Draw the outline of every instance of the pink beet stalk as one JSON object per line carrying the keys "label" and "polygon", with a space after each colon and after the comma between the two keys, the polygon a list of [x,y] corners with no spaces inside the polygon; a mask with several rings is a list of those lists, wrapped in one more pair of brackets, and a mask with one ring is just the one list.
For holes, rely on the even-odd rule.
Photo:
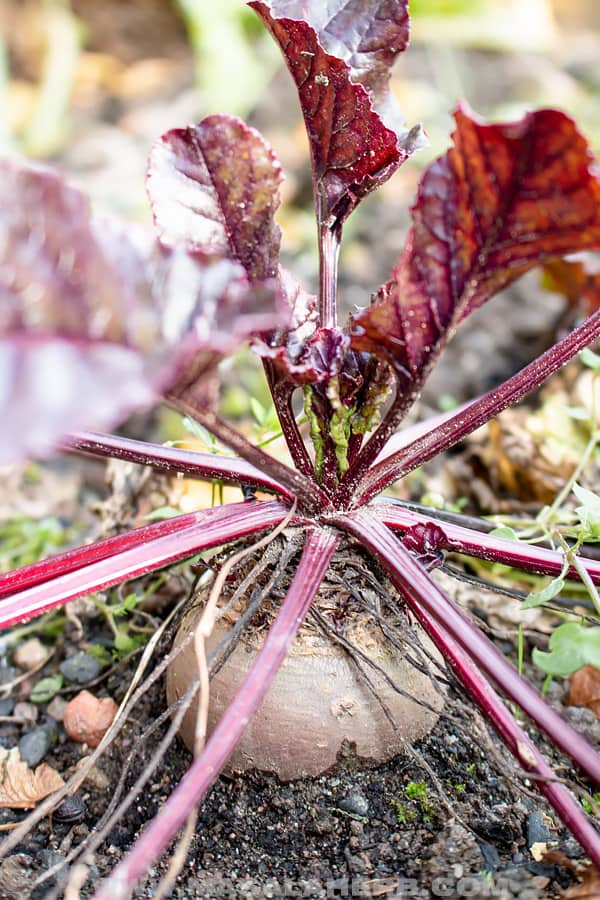
{"label": "pink beet stalk", "polygon": [[425,611],[419,595],[404,589],[402,592],[413,612],[445,658],[450,660],[454,671],[469,694],[475,701],[488,720],[525,770],[540,778],[536,782],[539,791],[543,794],[578,841],[592,862],[600,868],[600,835],[587,819],[580,806],[569,791],[561,784],[556,782],[556,775],[527,735],[514,718],[491,686],[481,674],[463,649],[448,636],[436,620]]}
{"label": "pink beet stalk", "polygon": [[82,432],[68,436],[62,442],[64,449],[100,457],[119,459],[148,466],[167,474],[183,474],[190,478],[201,480],[210,480],[217,479],[229,484],[245,484],[292,499],[294,494],[266,473],[240,458],[187,450],[139,441],[116,435],[87,432]]}
{"label": "pink beet stalk", "polygon": [[123,550],[115,550],[110,556],[104,557],[75,570],[71,570],[8,596],[0,602],[0,630],[60,606],[76,598],[149,573],[206,549],[233,541],[275,526],[286,516],[287,508],[276,500],[266,503],[248,502],[218,507],[193,514],[194,523],[182,529],[162,535]]}
{"label": "pink beet stalk", "polygon": [[[562,572],[564,558],[561,553],[545,548],[499,537],[448,522],[438,520],[436,530],[440,538],[438,548],[516,567],[526,571],[556,576]],[[376,509],[375,513],[378,519],[395,530],[406,531],[418,525],[426,526],[432,524],[432,518],[409,509],[382,502]],[[594,583],[600,584],[600,561],[580,556],[580,561]],[[568,577],[579,580],[579,575],[572,566],[568,572]]]}
{"label": "pink beet stalk", "polygon": [[354,490],[353,505],[362,505],[392,483],[437,455],[449,449],[508,407],[517,402],[538,387],[579,352],[600,338],[600,309],[555,345],[502,384],[460,409],[455,415],[447,418],[425,435],[420,436],[397,452],[368,468],[391,436],[391,432],[375,442],[369,441],[361,455],[340,486],[340,498],[348,499]]}
{"label": "pink beet stalk", "polygon": [[592,746],[546,703],[536,690],[518,674],[491,642],[468,619],[465,615],[435,584],[424,569],[411,555],[387,527],[361,510],[348,515],[337,517],[335,523],[357,537],[361,543],[379,557],[399,589],[415,595],[427,615],[431,616],[469,655],[534,722],[541,729],[596,782],[600,784],[600,758]]}
{"label": "pink beet stalk", "polygon": [[210,789],[261,702],[285,658],[288,649],[310,607],[324,577],[339,541],[339,536],[329,529],[315,529],[308,532],[303,553],[286,597],[255,662],[224,716],[208,741],[202,753],[194,762],[178,786],[129,853],[94,895],[95,900],[123,900],[129,896],[133,887],[168,846],[184,823],[189,814]]}
{"label": "pink beet stalk", "polygon": [[179,531],[196,524],[198,518],[197,513],[188,513],[148,525],[77,548],[65,552],[9,572],[0,576],[0,598],[50,580],[58,576],[82,568],[91,563],[104,559],[131,548],[142,545],[148,541]]}

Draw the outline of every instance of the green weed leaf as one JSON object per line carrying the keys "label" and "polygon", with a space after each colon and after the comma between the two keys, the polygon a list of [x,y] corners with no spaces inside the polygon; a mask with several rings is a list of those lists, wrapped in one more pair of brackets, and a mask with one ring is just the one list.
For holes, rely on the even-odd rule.
{"label": "green weed leaf", "polygon": [[543,589],[537,592],[533,592],[529,593],[524,602],[522,608],[527,609],[534,608],[550,601],[559,594],[564,589],[565,581],[562,577],[558,577],[549,582]]}
{"label": "green weed leaf", "polygon": [[60,673],[55,675],[43,678],[36,683],[33,688],[30,695],[30,701],[37,704],[47,703],[56,695],[63,685],[63,677]]}
{"label": "green weed leaf", "polygon": [[549,646],[549,652],[543,652],[535,648],[532,653],[532,658],[535,664],[547,674],[561,676],[567,676],[589,664],[600,668],[600,627],[587,627],[575,622],[569,622],[558,627],[550,637]]}

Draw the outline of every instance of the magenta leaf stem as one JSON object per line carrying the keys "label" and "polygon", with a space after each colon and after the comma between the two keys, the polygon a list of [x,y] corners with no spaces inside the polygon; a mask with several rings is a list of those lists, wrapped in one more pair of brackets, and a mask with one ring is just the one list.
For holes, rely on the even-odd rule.
{"label": "magenta leaf stem", "polygon": [[303,512],[315,512],[331,507],[330,499],[309,477],[283,463],[253,444],[235,428],[225,421],[213,409],[193,404],[184,399],[169,394],[165,399],[174,408],[197,420],[219,440],[255,467],[265,472],[268,476],[282,485],[297,498],[299,506]]}
{"label": "magenta leaf stem", "polygon": [[403,589],[403,594],[415,615],[445,658],[451,662],[453,670],[467,691],[525,771],[539,777],[535,784],[553,807],[595,865],[600,867],[600,836],[591,824],[570,792],[561,784],[556,782],[556,776],[535,745],[508,710],[500,698],[463,649],[447,635],[438,622],[426,612],[417,593]]}
{"label": "magenta leaf stem", "polygon": [[449,449],[509,406],[517,402],[538,387],[580,351],[600,338],[600,310],[589,317],[580,325],[555,345],[502,384],[467,405],[426,434],[419,437],[399,451],[377,463],[367,471],[391,435],[375,432],[340,485],[339,498],[356,506],[361,506],[392,483],[437,455]]}
{"label": "magenta leaf stem", "polygon": [[331,530],[321,528],[308,531],[302,556],[287,594],[258,656],[232,702],[201,753],[163,807],[127,855],[94,895],[95,900],[122,900],[129,896],[135,884],[164,851],[182,826],[189,814],[211,787],[267,692],[286,655],[288,649],[316,595],[339,541],[339,536]]}
{"label": "magenta leaf stem", "polygon": [[[407,531],[414,527],[428,528],[435,520],[436,549],[443,549],[541,574],[556,576],[562,572],[564,561],[564,554],[546,548],[500,537],[445,521],[432,519],[426,515],[382,501],[373,511],[377,518],[393,529]],[[600,584],[600,561],[580,556],[579,559],[594,583]],[[579,576],[575,568],[571,567],[568,571],[568,577],[579,580]]]}
{"label": "magenta leaf stem", "polygon": [[498,685],[502,691],[526,713],[535,723],[565,753],[596,783],[600,783],[600,756],[585,739],[545,702],[538,692],[520,676],[493,644],[437,586],[424,569],[385,525],[363,510],[334,518],[333,523],[352,534],[381,560],[398,588],[418,597],[418,603],[469,655]]}
{"label": "magenta leaf stem", "polygon": [[295,466],[298,471],[314,482],[315,478],[314,467],[299,429],[293,410],[293,396],[297,386],[292,382],[279,378],[272,361],[266,358],[262,361],[268,385],[281,427],[282,433]]}
{"label": "magenta leaf stem", "polygon": [[280,523],[288,511],[287,507],[277,501],[261,502],[250,501],[204,510],[193,514],[194,524],[120,550],[116,549],[109,555],[91,562],[80,568],[56,575],[50,579],[11,594],[0,602],[0,630],[60,606],[76,598],[152,572],[196,553],[273,527]]}
{"label": "magenta leaf stem", "polygon": [[143,526],[124,533],[109,537],[84,546],[75,548],[14,570],[0,576],[0,598],[51,580],[56,577],[82,568],[89,564],[109,557],[136,546],[140,546],[147,542],[182,530],[197,523],[197,513],[189,513]]}
{"label": "magenta leaf stem", "polygon": [[277,493],[289,500],[293,499],[293,493],[267,474],[253,466],[245,460],[239,458],[176,448],[134,440],[116,435],[91,432],[81,432],[71,435],[62,441],[63,448],[68,450],[95,456],[119,459],[151,467],[167,474],[182,474],[193,479],[202,480],[210,480],[217,479],[229,484],[246,484],[268,492]]}

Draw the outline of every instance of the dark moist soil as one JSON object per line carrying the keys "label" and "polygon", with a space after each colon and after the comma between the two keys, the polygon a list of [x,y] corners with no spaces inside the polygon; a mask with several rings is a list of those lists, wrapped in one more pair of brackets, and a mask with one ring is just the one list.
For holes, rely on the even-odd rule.
{"label": "dark moist soil", "polygon": [[[548,845],[574,859],[582,858],[579,846],[559,825],[527,779],[522,782],[509,757],[454,685],[449,690],[446,712],[430,736],[415,746],[413,751],[377,768],[365,769],[353,761],[351,748],[341,757],[338,771],[319,778],[283,784],[272,776],[221,777],[202,807],[193,843],[171,897],[183,898],[304,896],[475,897],[523,898],[556,897],[574,880],[568,869],[538,860]],[[81,819],[70,825],[44,819],[1,866],[0,900],[56,898],[64,896],[65,873],[35,888],[35,881],[89,835],[113,797],[123,772],[125,793],[153,757],[169,723],[149,735],[148,728],[166,708],[162,677],[141,697],[121,733],[80,790],[84,808]],[[95,857],[82,896],[90,896],[165,802],[190,765],[190,755],[177,739],[132,807],[113,828]],[[78,608],[85,636],[78,636],[75,624],[69,621],[56,644],[54,659],[42,673],[56,671],[61,660],[108,637],[95,612]],[[59,740],[44,759],[67,777],[90,750],[68,738],[59,722],[55,724]],[[598,746],[600,729],[590,710],[562,708],[562,687],[552,685],[550,701]],[[131,660],[88,687],[97,694],[121,699],[135,668]],[[134,896],[153,897],[166,870],[173,847]],[[163,613],[190,578],[187,570],[180,570],[162,590]],[[576,779],[567,759],[543,743],[541,747],[562,778]],[[23,730],[9,723],[0,726],[0,745],[15,746]],[[0,825],[23,819],[21,812],[0,811]],[[170,636],[166,634],[149,669],[168,652]],[[46,704],[42,704],[37,725],[49,723]],[[513,645],[505,640],[501,648],[510,654]],[[70,697],[77,689],[68,686],[62,693]]]}
{"label": "dark moist soil", "polygon": [[[544,803],[518,792],[478,744],[464,739],[475,724],[475,716],[459,731],[442,724],[415,748],[417,762],[402,757],[370,771],[346,765],[335,775],[282,785],[273,777],[220,778],[202,809],[191,853],[171,897],[382,896],[535,898],[560,896],[560,889],[573,881],[567,869],[534,861],[527,845],[550,823]],[[115,865],[184,774],[191,758],[178,741],[130,813],[112,831],[91,872],[92,887]],[[28,880],[63,858],[69,847],[82,841],[100,817],[114,789],[114,783],[100,791],[87,783],[84,790],[85,814],[83,822],[74,826],[44,823],[14,851],[20,854],[18,872]],[[129,784],[151,757],[154,741],[138,744],[140,730],[165,707],[160,686],[149,695],[99,768],[105,775],[117,777],[135,744],[139,745]],[[26,881],[16,882],[12,892],[6,878],[0,890],[0,898],[63,896],[46,885],[30,892]],[[49,759],[64,771],[84,754],[68,740]],[[162,859],[135,897],[152,897],[168,862]],[[451,815],[445,808],[421,763],[428,763],[442,783],[455,813]],[[551,827],[551,837],[566,854],[577,859],[581,852],[573,839]],[[425,801],[409,799],[406,786],[422,783],[427,784]],[[555,765],[566,763],[554,756]]]}

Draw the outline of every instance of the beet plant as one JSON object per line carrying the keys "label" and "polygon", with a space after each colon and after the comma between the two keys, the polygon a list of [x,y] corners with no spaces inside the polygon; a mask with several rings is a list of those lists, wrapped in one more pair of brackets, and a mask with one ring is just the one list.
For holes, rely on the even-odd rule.
{"label": "beet plant", "polygon": [[[55,173],[12,160],[1,163],[0,264],[0,403],[4,424],[0,462],[48,455],[54,448],[137,462],[167,473],[242,485],[276,495],[270,501],[248,500],[169,518],[16,570],[0,578],[0,621],[5,628],[84,595],[151,572],[204,550],[264,535],[285,523],[303,545],[289,588],[258,654],[239,689],[181,783],[96,895],[100,898],[125,897],[168,845],[214,782],[264,698],[340,547],[360,546],[387,573],[407,609],[593,862],[600,866],[600,839],[594,826],[497,694],[496,687],[593,781],[600,782],[600,759],[592,747],[557,714],[429,576],[445,551],[502,563],[530,572],[600,582],[600,563],[580,555],[565,573],[564,553],[475,530],[468,521],[416,510],[383,494],[384,490],[534,390],[576,354],[600,338],[600,311],[593,314],[517,374],[455,412],[397,431],[454,331],[468,315],[534,266],[576,251],[600,249],[600,184],[588,146],[569,117],[556,109],[538,110],[508,124],[485,124],[462,105],[456,109],[452,145],[421,177],[406,245],[387,283],[342,326],[337,313],[338,252],[345,222],[364,197],[382,185],[423,142],[420,128],[405,128],[389,89],[390,69],[409,41],[407,0],[252,0],[250,4],[278,43],[296,85],[310,145],[319,251],[319,293],[312,297],[279,263],[280,232],[275,220],[282,174],[274,153],[258,132],[232,116],[212,115],[195,125],[170,131],[157,141],[149,157],[148,188],[157,235],[151,239],[91,216],[84,197]],[[247,339],[262,363],[293,467],[255,445],[218,414],[217,364]],[[162,400],[197,421],[236,455],[203,454],[80,429],[112,427],[132,411]],[[300,393],[309,427],[309,443],[296,420]]]}

